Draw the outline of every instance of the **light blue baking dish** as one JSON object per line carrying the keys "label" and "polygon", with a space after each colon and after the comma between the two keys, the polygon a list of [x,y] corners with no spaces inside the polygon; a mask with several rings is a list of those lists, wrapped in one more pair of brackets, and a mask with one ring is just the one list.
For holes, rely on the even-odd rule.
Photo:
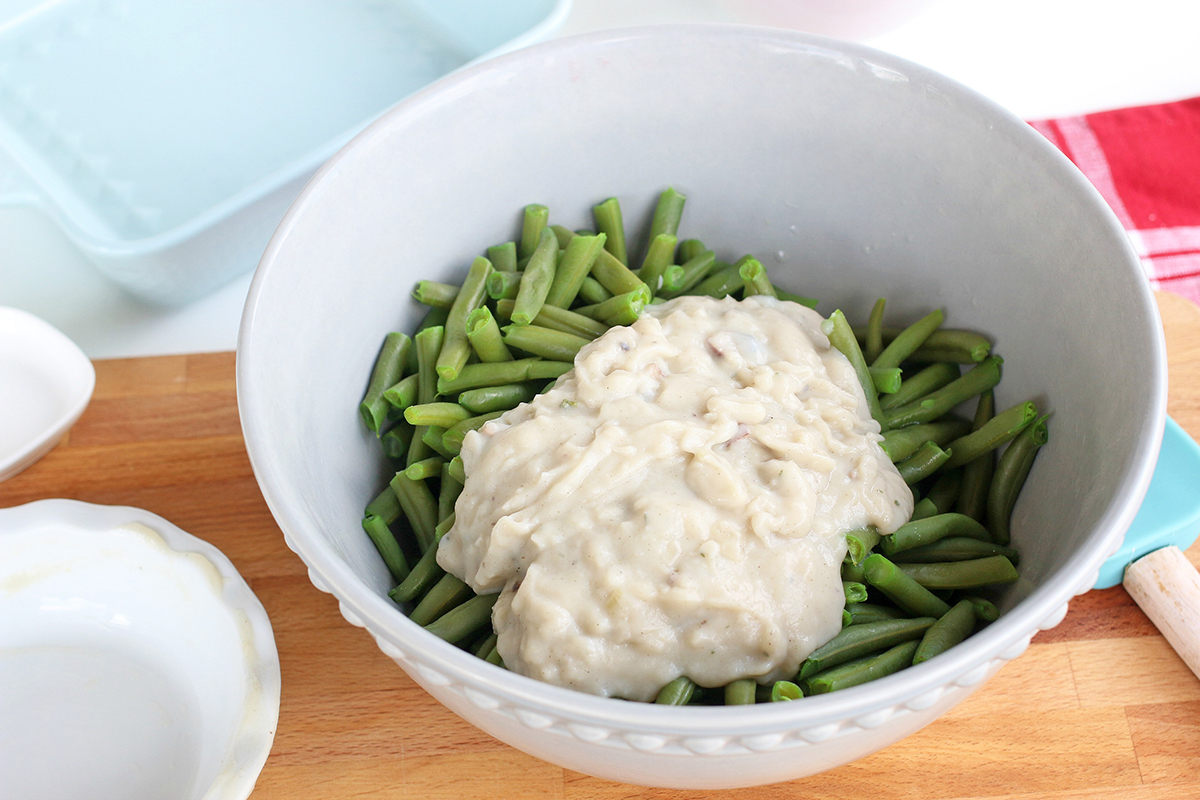
{"label": "light blue baking dish", "polygon": [[30,204],[48,212],[88,258],[107,276],[143,298],[170,305],[190,301],[254,267],[284,212],[314,171],[364,126],[410,93],[463,65],[550,37],[565,20],[571,0],[75,0],[40,2],[17,17],[0,22],[0,204]]}

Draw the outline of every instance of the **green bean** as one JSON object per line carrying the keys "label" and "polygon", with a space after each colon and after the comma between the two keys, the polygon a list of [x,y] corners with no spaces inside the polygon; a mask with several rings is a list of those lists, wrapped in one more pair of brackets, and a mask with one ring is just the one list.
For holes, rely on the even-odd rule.
{"label": "green bean", "polygon": [[422,437],[422,441],[428,446],[430,450],[448,459],[455,455],[444,446],[443,437],[447,429],[440,426],[424,426],[418,429],[423,432]]}
{"label": "green bean", "polygon": [[[556,238],[556,243],[560,251],[565,250],[570,241],[578,235],[578,234],[563,226],[559,225],[550,225],[550,229],[554,234]],[[560,252],[559,259],[563,253]]]}
{"label": "green bean", "polygon": [[590,276],[583,278],[578,296],[585,304],[597,304],[614,296],[613,294],[603,287],[600,283]]}
{"label": "green bean", "polygon": [[852,624],[853,624],[853,618],[850,612],[843,608],[842,613],[842,627],[844,628]]}
{"label": "green bean", "polygon": [[454,513],[456,500],[463,488],[463,483],[456,480],[452,477],[450,462],[446,461],[442,465],[441,469],[437,511],[439,518],[443,520]]}
{"label": "green bean", "polygon": [[991,537],[986,528],[972,518],[956,513],[946,513],[906,523],[889,536],[884,537],[879,546],[880,551],[889,556],[926,545],[950,537],[966,537],[984,542],[991,542]]}
{"label": "green bean", "polygon": [[910,564],[901,564],[896,566],[906,575],[927,589],[947,589],[954,590],[971,589],[992,584],[1009,583],[1015,582],[1018,577],[1017,571],[1009,559],[1001,555],[996,555],[968,561]]}
{"label": "green bean", "polygon": [[401,460],[405,459],[411,446],[413,434],[413,428],[402,421],[394,426],[380,438],[381,448],[386,456],[391,459]]}
{"label": "green bean", "polygon": [[415,341],[417,334],[429,328],[443,326],[448,316],[449,308],[431,307],[422,319],[415,330],[412,338]]}
{"label": "green bean", "polygon": [[491,621],[491,611],[500,593],[474,596],[443,614],[432,622],[425,625],[426,630],[451,643],[456,643],[475,633]]}
{"label": "green bean", "polygon": [[486,281],[493,270],[491,264],[486,258],[477,257],[472,264],[447,318],[442,348],[437,358],[436,369],[438,376],[451,380],[456,377],[469,358],[470,350],[467,334],[467,319],[470,312],[482,305],[485,298]]}
{"label": "green bean", "polygon": [[463,581],[452,574],[447,573],[442,576],[417,604],[409,615],[410,619],[418,625],[426,626],[450,610],[458,606],[472,595],[472,590]]}
{"label": "green bean", "polygon": [[[685,278],[685,273],[682,267],[677,265],[671,264],[664,270],[662,278],[662,286],[664,291],[668,291],[676,289],[681,286]],[[656,297],[651,300],[652,303],[661,303],[666,301],[661,297]]]}
{"label": "green bean", "polygon": [[424,459],[439,450],[427,444],[428,438],[428,428],[424,427],[417,428],[412,428],[413,432],[409,439],[409,446],[404,461],[406,466]]}
{"label": "green bean", "polygon": [[455,456],[448,464],[448,475],[458,482],[465,484],[465,474],[462,462],[460,456]]}
{"label": "green bean", "polygon": [[458,422],[471,416],[471,412],[456,403],[448,402],[434,402],[410,406],[404,413],[406,421],[418,427],[426,427],[433,426],[448,428]]}
{"label": "green bean", "polygon": [[943,329],[928,339],[924,345],[910,355],[910,360],[916,362],[951,362],[963,364],[979,363],[990,354],[991,344],[979,334],[969,331]]}
{"label": "green bean", "polygon": [[879,543],[881,537],[874,525],[849,531],[846,535],[848,550],[847,557],[852,563],[859,565]]}
{"label": "green bean", "polygon": [[985,598],[974,596],[969,596],[962,598],[971,602],[974,607],[977,619],[981,621],[992,622],[996,621],[999,616],[999,612],[996,606]]}
{"label": "green bean", "polygon": [[999,459],[988,496],[986,513],[989,527],[996,542],[1000,544],[1008,544],[1010,537],[1010,525],[1013,508],[1039,449],[1049,439],[1044,416],[1025,428],[1009,445]]}
{"label": "green bean", "polygon": [[379,437],[384,432],[379,429],[387,416],[389,405],[383,396],[385,391],[400,380],[411,342],[408,336],[402,333],[392,332],[386,336],[373,368],[367,391],[359,407],[360,414],[366,426]]}
{"label": "green bean", "polygon": [[593,216],[597,230],[606,236],[604,246],[617,260],[628,265],[629,261],[627,254],[625,233],[620,205],[617,197],[611,197],[593,207]]}
{"label": "green bean", "polygon": [[532,204],[525,207],[523,215],[523,220],[519,251],[521,258],[531,257],[541,240],[541,234],[548,224],[549,210],[545,205]]}
{"label": "green bean", "polygon": [[466,320],[466,337],[481,361],[492,362],[510,361],[514,358],[503,342],[499,327],[490,309],[485,306],[471,311]]}
{"label": "green bean", "polygon": [[891,674],[911,665],[912,659],[919,645],[919,641],[913,640],[896,646],[880,654],[866,657],[835,667],[806,679],[802,687],[808,695],[826,693],[856,686]]}
{"label": "green bean", "polygon": [[945,466],[949,468],[965,464],[986,453],[994,450],[1013,439],[1027,426],[1037,419],[1038,413],[1034,402],[1026,402],[1010,408],[994,417],[979,429],[954,441],[951,445],[955,452],[954,456]]}
{"label": "green bean", "polygon": [[934,442],[926,442],[913,455],[896,465],[897,470],[909,485],[917,483],[935,472],[951,457],[952,451],[943,449]]}
{"label": "green bean", "polygon": [[882,352],[884,347],[882,335],[882,320],[886,303],[885,298],[879,298],[874,305],[868,319],[864,348],[864,357],[868,363],[873,363]]}
{"label": "green bean", "polygon": [[490,635],[484,638],[478,643],[471,648],[472,653],[478,657],[482,658],[494,648],[498,637],[493,631]]}
{"label": "green bean", "polygon": [[650,244],[640,270],[638,276],[648,287],[653,295],[665,288],[663,277],[668,267],[672,265],[677,241],[674,235],[664,233],[654,237]]}
{"label": "green bean", "polygon": [[419,377],[416,373],[403,378],[383,392],[383,397],[392,409],[400,412],[415,403],[418,395]]}
{"label": "green bean", "polygon": [[911,456],[927,443],[932,442],[941,446],[959,437],[969,429],[969,424],[960,420],[947,420],[937,422],[915,425],[886,432],[880,447],[893,463],[903,461]]}
{"label": "green bean", "polygon": [[625,265],[606,250],[602,250],[597,256],[592,268],[592,276],[606,289],[615,295],[623,294],[645,286],[644,282]]}
{"label": "green bean", "polygon": [[443,576],[445,572],[437,563],[436,558],[438,541],[453,525],[455,515],[451,515],[436,526],[433,545],[423,553],[406,578],[388,594],[393,600],[399,603],[412,601]]}
{"label": "green bean", "polygon": [[513,322],[518,325],[529,325],[541,310],[555,277],[557,250],[557,244],[551,231],[543,230],[541,239],[523,274],[515,301],[512,317]]}
{"label": "green bean", "polygon": [[504,411],[491,411],[462,421],[449,428],[443,436],[443,446],[451,453],[456,455],[460,452],[462,444],[467,433],[473,430],[477,430],[487,422],[502,415]]}
{"label": "green bean", "polygon": [[909,521],[911,522],[926,519],[934,516],[938,514],[937,506],[929,498],[924,498],[914,503],[914,509]]}
{"label": "green bean", "polygon": [[863,583],[851,581],[842,581],[846,603],[855,603],[867,601],[867,587]]}
{"label": "green bean", "polygon": [[854,583],[861,584],[865,583],[865,578],[863,570],[860,564],[855,564],[851,559],[844,559],[841,568],[841,575],[843,583]]}
{"label": "green bean", "polygon": [[518,383],[470,390],[463,392],[458,399],[459,404],[474,414],[480,414],[496,411],[505,411],[531,400],[537,395],[539,383]]}
{"label": "green bean", "polygon": [[402,581],[409,573],[409,567],[398,542],[387,524],[381,516],[366,515],[362,521],[362,527],[375,545],[385,565],[396,582]]}
{"label": "green bean", "polygon": [[921,617],[912,619],[892,619],[850,626],[843,629],[829,641],[812,652],[802,664],[797,677],[803,679],[835,666],[875,653],[889,649],[901,643],[921,638],[936,621],[933,617]]}
{"label": "green bean", "polygon": [[681,263],[685,263],[704,253],[707,249],[701,240],[695,239],[686,239],[679,243],[678,257]]}
{"label": "green bean", "polygon": [[491,651],[484,658],[485,661],[499,667],[504,668],[503,662],[498,652],[497,647],[493,647]]}
{"label": "green bean", "polygon": [[532,380],[543,380],[556,378],[569,371],[573,365],[564,362],[546,361],[535,358],[523,358],[508,362],[469,364],[461,371],[459,377],[452,381],[438,380],[436,386],[438,393],[445,395],[455,394],[470,389],[509,384]]}
{"label": "green bean", "polygon": [[924,317],[906,328],[889,343],[871,365],[880,368],[899,367],[934,331],[938,329],[944,320],[943,312],[938,308]]}
{"label": "green bean", "polygon": [[395,494],[388,485],[367,505],[363,516],[376,516],[381,518],[385,523],[389,525],[399,518],[402,510]]}
{"label": "green bean", "polygon": [[507,345],[550,360],[571,363],[578,351],[590,341],[580,336],[533,325],[514,325],[506,326],[503,330],[504,340]]}
{"label": "green bean", "polygon": [[863,389],[871,417],[879,423],[882,431],[886,432],[889,427],[880,408],[877,394],[865,361],[844,314],[839,310],[835,310],[828,319],[821,323],[821,330],[829,339],[830,345],[839,350],[850,362]]}
{"label": "green bean", "polygon": [[1000,380],[1003,359],[997,356],[990,356],[961,377],[940,389],[927,395],[919,401],[888,411],[886,416],[889,427],[903,427],[914,424],[933,421],[964,401],[994,387]]}
{"label": "green bean", "polygon": [[770,702],[777,702],[790,701],[802,699],[804,696],[803,690],[795,683],[788,681],[776,681],[772,686],[770,692]]}
{"label": "green bean", "polygon": [[973,632],[976,620],[974,605],[969,600],[962,600],[941,618],[934,623],[925,633],[912,659],[912,664],[921,663],[942,653],[962,641]]}
{"label": "green bean", "polygon": [[[987,497],[992,480],[995,463],[995,451],[989,452],[965,465],[963,472],[963,481],[956,507],[957,511],[980,521],[985,518]],[[993,417],[995,404],[993,392],[989,390],[981,394],[978,401],[971,430],[977,431]]]}
{"label": "green bean", "polygon": [[685,676],[680,676],[667,684],[660,690],[655,700],[655,704],[676,705],[686,705],[692,698],[697,686]]}
{"label": "green bean", "polygon": [[738,265],[730,265],[717,270],[715,261],[708,275],[701,281],[689,290],[688,293],[700,296],[709,296],[721,299],[743,288],[744,282],[740,274]]}
{"label": "green bean", "polygon": [[792,293],[775,286],[776,296],[781,300],[789,301],[813,309],[819,304],[819,300]]}
{"label": "green bean", "polygon": [[450,309],[460,290],[458,286],[433,281],[421,280],[414,287],[413,295],[416,300],[425,305]]}
{"label": "green bean", "polygon": [[902,381],[902,371],[898,368],[892,368],[882,369],[874,367],[869,367],[868,370],[872,378],[873,385],[880,394],[893,394],[900,388]]}
{"label": "green bean", "polygon": [[649,289],[643,285],[640,289],[616,296],[597,305],[578,308],[576,312],[613,326],[632,324],[639,316],[650,299]]}
{"label": "green bean", "polygon": [[557,267],[548,293],[545,300],[545,305],[565,309],[570,307],[575,300],[584,280],[588,275],[605,243],[605,233],[594,236],[575,236],[569,243],[561,261]]}
{"label": "green bean", "polygon": [[[941,473],[927,494],[926,499],[932,502],[938,513],[949,513],[954,506],[960,491],[962,480],[962,471],[958,469],[947,469],[949,462],[955,460],[953,455],[950,460],[941,468],[946,471]],[[952,446],[950,449],[957,455],[957,451]]]}
{"label": "green bean", "polygon": [[653,216],[650,229],[649,240],[653,241],[657,236],[662,234],[677,235],[678,229],[687,196],[678,193],[673,187],[669,187],[661,193]]}
{"label": "green bean", "polygon": [[864,569],[868,583],[880,591],[900,607],[906,611],[917,616],[928,616],[939,618],[950,609],[948,605],[910,577],[897,566],[881,555],[876,553],[868,557],[864,562]]}
{"label": "green bean", "polygon": [[880,399],[881,407],[886,411],[914,402],[958,379],[961,373],[958,364],[936,363],[919,372],[903,382],[895,394],[885,396]]}
{"label": "green bean", "polygon": [[739,269],[739,275],[744,283],[743,290],[746,297],[759,295],[773,297],[777,297],[775,290],[771,283],[766,270],[758,260],[752,258],[742,263]]}
{"label": "green bean", "polygon": [[439,456],[434,456],[407,466],[403,473],[409,480],[416,481],[422,481],[434,477],[440,477],[441,471],[446,459]]}
{"label": "green bean", "polygon": [[933,543],[899,552],[892,556],[894,563],[931,563],[970,560],[995,555],[1005,556],[1016,566],[1019,561],[1018,551],[992,542],[968,537],[956,536],[941,539]]}
{"label": "green bean", "polygon": [[[607,331],[609,326],[597,320],[575,311],[548,305],[542,307],[532,324],[576,335],[590,340],[598,337]],[[510,317],[514,306],[513,301],[502,300],[497,303],[497,314],[503,318]]]}
{"label": "green bean", "polygon": [[741,705],[754,704],[757,686],[757,682],[752,678],[745,678],[732,681],[724,687],[724,705]]}
{"label": "green bean", "polygon": [[866,602],[850,604],[845,607],[851,618],[851,625],[860,625],[883,620],[902,619],[907,618],[906,612],[900,609],[888,606],[883,606]]}
{"label": "green bean", "polygon": [[[680,267],[681,273],[679,278],[675,285],[657,293],[661,297],[670,299],[690,291],[701,283],[709,274],[715,262],[715,253],[706,250],[699,253],[684,262]],[[740,275],[736,278],[741,281]]]}
{"label": "green bean", "polygon": [[[962,364],[979,363],[989,355],[991,346],[987,339],[972,331],[942,328],[932,332],[920,348],[909,356],[909,360],[925,362],[950,361]],[[904,329],[885,326],[882,331],[883,341],[887,344],[895,340]],[[856,335],[865,342],[866,326],[854,328]]]}
{"label": "green bean", "polygon": [[486,287],[488,296],[494,300],[515,299],[519,290],[524,274],[523,272],[493,272],[488,279]]}
{"label": "green bean", "polygon": [[431,546],[434,540],[434,532],[437,525],[437,503],[431,492],[424,482],[413,481],[403,473],[397,473],[390,482],[390,486],[396,495],[400,505],[412,528],[421,552],[426,552]]}
{"label": "green bean", "polygon": [[516,271],[517,254],[515,242],[510,241],[487,248],[487,257],[496,271],[503,273],[511,273]]}

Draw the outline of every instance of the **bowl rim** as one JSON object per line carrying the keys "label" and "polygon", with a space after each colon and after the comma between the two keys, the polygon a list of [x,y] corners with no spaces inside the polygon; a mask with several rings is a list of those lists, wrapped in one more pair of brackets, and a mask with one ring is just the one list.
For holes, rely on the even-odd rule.
{"label": "bowl rim", "polygon": [[317,587],[336,596],[346,618],[367,628],[382,646],[385,641],[425,666],[432,664],[446,677],[468,686],[485,686],[495,697],[519,707],[533,707],[580,723],[666,734],[738,736],[805,728],[858,717],[905,702],[953,683],[974,686],[967,677],[996,658],[1006,661],[1022,653],[1036,631],[1053,627],[1064,617],[1069,599],[1091,588],[1102,563],[1119,545],[1148,487],[1157,458],[1166,416],[1166,353],[1160,317],[1147,281],[1139,280],[1136,297],[1129,298],[1150,323],[1153,385],[1148,387],[1152,410],[1143,424],[1128,472],[1092,531],[1096,547],[1071,554],[1055,574],[971,640],[976,646],[952,649],[939,657],[860,687],[791,703],[719,708],[716,714],[699,714],[697,710],[615,700],[547,684],[494,667],[422,630],[395,609],[390,600],[368,588],[306,518],[288,500],[284,473],[255,444],[259,418],[271,413],[267,394],[258,389],[254,369],[259,357],[252,332],[267,283],[291,232],[300,222],[309,204],[323,192],[325,180],[358,162],[376,143],[449,96],[467,95],[492,72],[617,42],[675,36],[753,39],[803,50],[853,58],[926,82],[959,104],[985,115],[1029,143],[1030,153],[1103,222],[1131,272],[1142,275],[1141,265],[1121,224],[1094,187],[1056,147],[1018,117],[976,91],[926,67],[865,45],[790,30],[719,23],[675,23],[606,30],[558,39],[489,60],[442,79],[400,103],[361,132],[318,171],[293,203],[272,237],[251,283],[239,332],[236,369],[239,408],[250,461],[265,498],[289,545],[306,563]]}

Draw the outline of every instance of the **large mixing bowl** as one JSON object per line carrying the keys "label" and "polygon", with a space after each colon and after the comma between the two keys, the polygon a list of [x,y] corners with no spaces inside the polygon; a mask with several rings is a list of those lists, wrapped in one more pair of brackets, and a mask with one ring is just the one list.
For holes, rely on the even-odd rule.
{"label": "large mixing bowl", "polygon": [[[1118,546],[1150,480],[1164,423],[1166,361],[1155,305],[1122,230],[1097,193],[1060,153],[1016,117],[941,75],[869,48],[791,32],[746,27],[676,26],[608,32],[535,46],[453,75],[406,101],[357,137],[313,179],[276,232],[254,279],[242,326],[237,367],[240,410],[251,460],[268,504],[319,589],[335,594],[348,621],[367,628],[384,652],[454,712],[507,743],[565,767],[621,781],[662,786],[715,788],[773,782],[825,770],[868,754],[922,727],[963,699],[1066,613],[1068,600],[1092,586],[1101,562]],[[387,599],[391,578],[359,523],[365,503],[387,483],[387,465],[356,412],[379,344],[390,330],[412,331],[422,311],[408,295],[417,278],[457,280],[485,246],[513,238],[525,203],[546,203],[554,220],[573,228],[590,226],[590,205],[614,194],[621,199],[631,237],[643,232],[657,193],[671,185],[688,195],[681,236],[697,236],[727,259],[750,250],[769,266],[777,284],[862,320],[876,297],[887,296],[890,318],[909,321],[937,306],[946,309],[948,324],[988,331],[1006,362],[998,407],[1033,398],[1052,412],[1050,443],[1039,456],[1014,516],[1014,539],[1022,553],[1021,580],[1002,595],[1000,620],[943,656],[865,686],[796,702],[747,707],[671,708],[588,696],[502,671],[418,628]]]}

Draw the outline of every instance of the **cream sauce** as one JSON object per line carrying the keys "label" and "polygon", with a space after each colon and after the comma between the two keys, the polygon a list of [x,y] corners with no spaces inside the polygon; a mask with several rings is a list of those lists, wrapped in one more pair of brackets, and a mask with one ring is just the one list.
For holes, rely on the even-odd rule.
{"label": "cream sauce", "polygon": [[686,297],[652,307],[632,326],[614,328],[579,352],[573,369],[549,391],[466,436],[461,453],[468,481],[456,505],[456,523],[441,542],[437,561],[480,593],[502,592],[493,612],[499,653],[509,669],[537,679],[599,695],[648,701],[669,680],[684,674],[702,686],[718,686],[746,676],[768,681],[792,677],[807,654],[839,631],[844,600],[840,574],[846,531],[870,524],[889,534],[911,516],[912,494],[877,443],[882,439],[848,360],[829,345],[815,310],[761,296],[739,300]]}

